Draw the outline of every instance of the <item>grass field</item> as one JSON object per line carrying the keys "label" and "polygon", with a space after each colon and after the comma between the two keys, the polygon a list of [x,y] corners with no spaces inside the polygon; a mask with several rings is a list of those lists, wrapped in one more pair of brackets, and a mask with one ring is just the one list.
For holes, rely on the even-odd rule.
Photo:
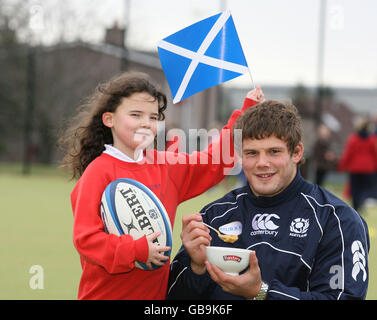
{"label": "grass field", "polygon": [[[0,299],[76,299],[78,285],[81,273],[81,269],[78,255],[72,243],[72,228],[73,218],[70,203],[70,194],[75,182],[69,181],[66,176],[54,168],[33,167],[31,176],[22,176],[20,167],[16,165],[8,165],[0,164],[0,196],[2,208],[2,213],[0,227],[0,238],[1,242],[0,251]],[[220,185],[195,199],[183,203],[178,209],[174,232],[173,257],[180,246],[181,216],[198,211],[206,204],[218,198],[226,192]],[[365,217],[368,223],[371,239],[371,248],[369,256],[370,281],[367,299],[377,299],[377,281],[376,276],[377,258],[375,250],[376,244],[377,212],[377,206],[366,208]],[[329,190],[339,194],[340,186],[329,186]],[[37,288],[33,288],[34,284],[38,284]]]}

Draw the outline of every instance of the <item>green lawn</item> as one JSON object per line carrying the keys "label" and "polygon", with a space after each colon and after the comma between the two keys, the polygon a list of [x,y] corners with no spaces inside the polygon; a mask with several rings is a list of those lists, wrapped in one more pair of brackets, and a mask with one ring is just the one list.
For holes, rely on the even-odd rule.
{"label": "green lawn", "polygon": [[[72,228],[73,218],[70,205],[70,194],[75,182],[69,181],[66,176],[54,168],[33,167],[31,176],[21,176],[19,166],[0,164],[0,196],[2,207],[2,217],[0,227],[1,244],[0,249],[0,299],[76,299],[77,291],[81,270],[78,255],[72,243]],[[222,196],[226,192],[223,187],[219,186],[200,196],[184,203],[178,209],[177,216],[174,228],[174,241],[172,256],[176,253],[180,246],[181,217],[185,214],[197,212],[206,204]],[[377,282],[375,270],[377,266],[377,258],[375,253],[377,218],[377,207],[371,207],[366,210],[366,219],[369,226],[371,237],[370,266],[370,277],[368,299],[377,299]],[[32,289],[35,278],[43,271],[43,288]],[[332,191],[339,193],[339,188],[332,186]],[[39,271],[31,270],[36,265]]]}
{"label": "green lawn", "polygon": [[[2,263],[0,265],[0,299],[75,299],[80,273],[79,260],[72,243],[72,226],[73,218],[70,206],[69,196],[73,185],[68,179],[54,170],[39,168],[34,170],[32,176],[24,177],[17,173],[16,167],[6,168],[15,173],[5,173],[5,166],[0,166],[0,183],[2,210],[2,222],[0,226],[1,248],[0,254]],[[36,265],[43,268],[43,289],[31,289],[29,282],[36,273],[30,273],[31,267]]]}

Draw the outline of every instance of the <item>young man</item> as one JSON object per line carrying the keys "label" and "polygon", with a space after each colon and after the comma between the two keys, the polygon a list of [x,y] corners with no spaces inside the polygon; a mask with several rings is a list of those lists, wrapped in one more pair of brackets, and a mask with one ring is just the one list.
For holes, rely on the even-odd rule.
{"label": "young man", "polygon": [[[304,161],[301,123],[296,109],[292,104],[269,100],[252,108],[239,118],[233,129],[242,130],[242,165],[249,185],[232,191],[220,199],[204,207],[200,213],[183,217],[182,247],[172,263],[168,291],[168,299],[365,299],[369,279],[368,268],[369,235],[366,223],[357,212],[335,196],[320,186],[309,183],[302,178],[298,167]],[[237,276],[227,275],[216,266],[210,264],[206,259],[205,248],[209,245],[252,249],[249,268],[243,273]],[[226,233],[230,230],[238,230],[238,240],[233,243],[223,242],[213,231],[209,231],[201,222],[202,221]]]}

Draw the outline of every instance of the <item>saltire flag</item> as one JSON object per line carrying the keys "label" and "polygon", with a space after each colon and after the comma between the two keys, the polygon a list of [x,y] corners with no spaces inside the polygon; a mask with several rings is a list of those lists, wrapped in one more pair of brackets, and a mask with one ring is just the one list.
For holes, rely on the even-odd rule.
{"label": "saltire flag", "polygon": [[230,80],[249,72],[248,67],[237,33],[230,11],[229,10],[204,19],[169,36],[158,42],[158,51],[162,68],[167,79],[173,98],[173,103],[176,103],[201,91]]}

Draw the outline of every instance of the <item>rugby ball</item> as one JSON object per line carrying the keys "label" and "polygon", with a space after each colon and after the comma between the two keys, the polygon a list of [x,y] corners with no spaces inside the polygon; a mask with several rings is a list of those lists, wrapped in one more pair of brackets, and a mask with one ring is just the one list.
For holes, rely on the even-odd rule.
{"label": "rugby ball", "polygon": [[[104,191],[101,200],[101,217],[104,224],[105,232],[117,235],[130,235],[136,240],[144,236],[155,232],[160,231],[161,235],[155,239],[155,243],[164,246],[172,246],[172,230],[169,217],[164,207],[158,198],[151,190],[141,183],[135,180],[126,178],[122,178],[114,181],[109,184]],[[150,270],[146,264],[136,261],[135,266],[144,270]],[[168,257],[172,250],[162,253]],[[152,264],[152,270],[160,267]]]}

